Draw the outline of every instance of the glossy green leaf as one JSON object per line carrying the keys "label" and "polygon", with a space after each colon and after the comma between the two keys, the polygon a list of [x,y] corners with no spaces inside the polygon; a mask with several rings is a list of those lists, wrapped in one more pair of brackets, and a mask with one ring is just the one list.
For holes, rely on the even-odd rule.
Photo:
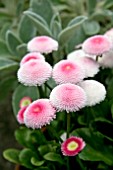
{"label": "glossy green leaf", "polygon": [[20,144],[25,147],[31,147],[30,138],[30,136],[32,132],[31,130],[25,127],[21,127],[15,131],[15,137],[19,144]]}
{"label": "glossy green leaf", "polygon": [[50,152],[48,153],[43,156],[45,160],[56,162],[59,162],[60,164],[64,164],[64,162],[60,154],[54,153],[55,152]]}
{"label": "glossy green leaf", "polygon": [[47,28],[47,24],[46,26],[42,21],[42,19],[40,22],[40,19],[38,15],[34,13],[29,11],[25,11],[24,13],[31,21],[36,27],[38,32],[43,35],[51,35],[51,33],[48,27]]}
{"label": "glossy green leaf", "polygon": [[83,16],[79,17],[77,17],[71,21],[68,25],[68,27],[67,27],[63,30],[62,30],[58,36],[59,41],[61,45],[63,45],[69,41],[73,36],[75,34],[76,30],[87,18]]}
{"label": "glossy green leaf", "polygon": [[13,32],[9,31],[7,31],[6,34],[6,43],[9,50],[13,55],[17,55],[16,47],[21,44],[21,41],[15,36]]}
{"label": "glossy green leaf", "polygon": [[103,137],[99,135],[101,134],[99,133],[94,133],[87,128],[79,128],[75,130],[74,130],[71,135],[78,136],[82,137],[86,144],[85,148],[83,149],[79,155],[80,158],[84,160],[95,161],[102,161],[108,165],[113,165],[113,161],[112,157],[113,153],[113,148],[111,148],[111,147],[104,144]]}
{"label": "glossy green leaf", "polygon": [[40,161],[42,160],[38,160],[34,157],[31,158],[31,163],[35,166],[42,166],[43,165],[45,161],[44,160]]}
{"label": "glossy green leaf", "polygon": [[86,35],[92,35],[97,34],[100,30],[100,26],[98,22],[96,21],[92,21],[86,20],[83,24],[83,28]]}
{"label": "glossy green leaf", "polygon": [[0,72],[1,70],[5,70],[9,69],[9,70],[13,68],[17,69],[18,67],[18,63],[8,59],[0,58]]}
{"label": "glossy green leaf", "polygon": [[34,152],[30,149],[25,148],[25,149],[22,150],[19,155],[19,159],[22,165],[28,168],[33,169],[34,166],[33,166],[31,162],[31,158],[36,156]]}
{"label": "glossy green leaf", "polygon": [[39,1],[41,0],[31,0],[30,3],[30,10],[36,13],[45,19],[47,22],[49,24],[54,13],[53,12],[52,6],[49,0],[45,0],[47,1],[43,0]]}
{"label": "glossy green leaf", "polygon": [[113,141],[113,134],[111,133],[111,129],[113,129],[113,123],[110,121],[104,118],[100,118],[102,117],[98,118],[97,118],[91,123],[92,127],[93,128],[97,131],[99,131],[102,136],[103,134],[103,138],[104,137],[112,141]]}
{"label": "glossy green leaf", "polygon": [[15,90],[14,95],[13,93],[12,103],[13,109],[15,116],[16,116],[20,108],[19,107],[19,103],[22,98],[26,96],[32,97],[30,98],[33,100],[35,100],[39,98],[39,95],[37,87],[27,87],[23,85],[19,85]]}
{"label": "glossy green leaf", "polygon": [[13,163],[19,164],[20,163],[19,159],[19,155],[20,151],[16,149],[8,149],[4,151],[3,154],[4,158]]}
{"label": "glossy green leaf", "polygon": [[36,29],[29,18],[25,15],[23,15],[20,21],[18,30],[19,34],[19,36],[23,42],[27,43],[27,42],[33,38],[36,34]]}

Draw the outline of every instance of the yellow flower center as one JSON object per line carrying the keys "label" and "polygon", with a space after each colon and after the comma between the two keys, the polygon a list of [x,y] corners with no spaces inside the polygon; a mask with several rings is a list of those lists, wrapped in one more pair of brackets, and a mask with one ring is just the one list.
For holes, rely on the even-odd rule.
{"label": "yellow flower center", "polygon": [[79,144],[74,141],[70,142],[67,146],[67,149],[71,151],[75,150],[76,148],[77,150],[78,145]]}

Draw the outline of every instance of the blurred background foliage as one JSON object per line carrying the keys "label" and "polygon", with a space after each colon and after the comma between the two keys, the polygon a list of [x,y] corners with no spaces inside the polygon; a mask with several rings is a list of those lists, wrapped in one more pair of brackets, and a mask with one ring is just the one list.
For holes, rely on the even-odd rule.
{"label": "blurred background foliage", "polygon": [[[61,59],[65,59],[67,54],[72,51],[78,48],[77,46],[83,42],[86,38],[96,34],[104,34],[108,30],[113,27],[113,0],[44,0],[0,0],[0,94],[1,110],[0,117],[1,115],[1,120],[0,124],[3,124],[4,106],[8,106],[7,114],[5,115],[10,122],[10,124],[12,123],[11,119],[13,119],[11,115],[13,111],[16,115],[19,109],[17,101],[19,101],[25,95],[30,95],[30,91],[34,93],[34,99],[40,97],[35,92],[36,88],[32,88],[29,92],[29,88],[25,88],[21,85],[19,86],[17,79],[16,72],[19,67],[19,63],[22,57],[28,52],[26,46],[28,41],[35,36],[40,35],[48,35],[58,40],[59,44],[59,48],[58,52],[53,52],[51,58],[52,56],[52,66]],[[104,170],[109,170],[113,168],[113,159],[112,161],[113,149],[112,145],[113,143],[113,137],[111,133],[113,126],[112,120],[113,118],[113,69],[102,69],[94,78],[105,85],[107,90],[107,95],[106,100],[99,105],[97,105],[91,108],[86,108],[81,111],[81,114],[76,115],[76,127],[75,125],[75,121],[72,122],[72,134],[75,135],[77,134],[84,138],[90,144],[84,152],[80,154],[80,159],[86,160],[84,165],[88,165],[89,170],[97,169]],[[65,130],[65,126],[63,123],[64,118],[62,113],[62,117],[58,116],[58,120],[53,121],[52,126],[58,130],[56,131],[60,133],[64,131],[59,131],[59,127]],[[24,145],[18,136],[23,131],[30,134],[35,133],[25,128],[18,130],[15,134],[17,141],[25,146],[28,141],[24,141]],[[5,166],[4,161],[3,164],[1,162],[1,169],[8,169],[10,165],[9,164]],[[12,112],[11,104],[11,100],[12,94],[13,92],[13,110]],[[5,138],[7,135],[6,130],[5,133],[0,133],[2,134],[1,138]],[[6,121],[4,126],[0,126],[2,131],[6,126]],[[14,128],[18,127],[13,120]],[[2,148],[7,148],[7,144]],[[51,62],[49,58],[47,62]],[[54,143],[50,145],[53,147]],[[29,163],[24,162],[25,165]],[[6,140],[10,140],[10,137]],[[52,85],[52,82],[49,83]]]}

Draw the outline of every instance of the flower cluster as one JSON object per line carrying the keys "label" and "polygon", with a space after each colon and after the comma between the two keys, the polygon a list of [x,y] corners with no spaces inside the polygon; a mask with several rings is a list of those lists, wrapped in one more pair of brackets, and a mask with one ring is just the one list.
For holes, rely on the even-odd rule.
{"label": "flower cluster", "polygon": [[[106,90],[103,84],[95,80],[85,80],[89,77],[94,77],[99,71],[100,63],[102,63],[102,60],[97,61],[97,56],[105,55],[109,55],[109,52],[111,48],[111,42],[107,36],[98,35],[89,38],[83,42],[82,48],[81,50],[77,50],[68,54],[67,59],[58,62],[54,64],[53,68],[46,60],[43,53],[47,54],[52,52],[58,50],[58,42],[51,38],[46,36],[42,36],[36,37],[29,41],[27,46],[29,51],[29,53],[25,55],[22,59],[20,63],[20,67],[17,74],[19,82],[27,86],[40,86],[44,84],[50,78],[52,78],[56,84],[56,87],[53,88],[50,93],[49,98],[38,99],[32,102],[28,97],[23,98],[20,102],[20,109],[17,116],[18,123],[24,123],[26,126],[34,129],[41,128],[46,125],[51,123],[52,120],[56,118],[56,112],[65,111],[69,114],[69,112],[76,112],[86,106],[93,106],[99,103],[105,99],[106,94]],[[85,147],[85,143],[82,138],[71,136],[64,141],[61,145],[61,150],[64,156],[75,156],[79,152]]]}

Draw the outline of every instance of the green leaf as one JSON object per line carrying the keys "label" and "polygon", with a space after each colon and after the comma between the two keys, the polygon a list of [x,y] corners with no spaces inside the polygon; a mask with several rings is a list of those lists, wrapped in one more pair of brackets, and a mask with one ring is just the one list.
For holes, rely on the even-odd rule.
{"label": "green leaf", "polygon": [[25,148],[25,149],[22,150],[19,155],[19,159],[22,165],[28,168],[33,169],[34,166],[31,164],[31,158],[36,156],[34,152],[30,149]]}
{"label": "green leaf", "polygon": [[50,23],[51,19],[54,13],[53,12],[52,6],[49,0],[40,0],[42,1],[38,0],[31,0],[30,3],[30,10],[36,13],[46,20],[49,25]]}
{"label": "green leaf", "polygon": [[78,136],[82,137],[86,144],[85,148],[83,149],[79,155],[80,158],[84,160],[95,161],[102,161],[108,165],[113,165],[113,161],[112,157],[113,153],[113,148],[110,147],[112,146],[106,145],[105,144],[103,140],[103,137],[99,135],[101,134],[99,133],[94,133],[87,128],[79,128],[75,130],[71,133],[71,135]]}
{"label": "green leaf", "polygon": [[20,40],[15,36],[13,32],[9,31],[7,31],[6,34],[6,43],[9,50],[13,55],[17,55],[16,47],[21,44]]}
{"label": "green leaf", "polygon": [[111,129],[113,129],[113,123],[110,121],[104,118],[99,117],[101,118],[96,118],[91,124],[92,128],[96,129],[95,130],[95,131],[99,131],[101,135],[102,133],[103,136],[104,137],[112,141],[113,141],[113,134],[111,133]]}
{"label": "green leaf", "polygon": [[19,155],[20,151],[16,149],[8,149],[4,151],[3,154],[4,158],[13,163],[19,164],[20,163],[19,159]]}
{"label": "green leaf", "polygon": [[38,150],[42,156],[49,152],[55,151],[56,145],[54,149],[54,146],[51,144],[45,144],[47,145],[42,145],[38,147]]}
{"label": "green leaf", "polygon": [[12,103],[13,109],[15,116],[16,116],[20,108],[19,107],[19,103],[22,98],[26,96],[32,97],[30,98],[33,100],[35,100],[39,98],[39,94],[37,88],[38,87],[27,87],[23,85],[19,85],[15,90],[15,91],[12,98]]}
{"label": "green leaf", "polygon": [[83,28],[86,35],[92,35],[97,34],[100,30],[100,26],[98,22],[97,21],[93,21],[87,20],[83,23]]}
{"label": "green leaf", "polygon": [[9,69],[9,70],[13,68],[17,69],[18,67],[18,63],[8,59],[0,58],[0,72],[1,70],[5,70]]}
{"label": "green leaf", "polygon": [[30,140],[30,136],[32,132],[31,130],[25,127],[21,127],[15,131],[15,137],[19,144],[20,144],[25,147],[31,147],[31,143],[29,142]]}
{"label": "green leaf", "polygon": [[7,58],[11,58],[11,55],[5,43],[5,41],[4,43],[1,39],[0,41],[0,57],[4,58],[2,57]]}
{"label": "green leaf", "polygon": [[[24,57],[22,56],[26,55],[27,51],[27,45],[26,44],[22,44],[18,46],[17,47],[16,49],[19,55],[19,56]],[[21,58],[20,59],[21,61]]]}
{"label": "green leaf", "polygon": [[50,168],[46,167],[42,167],[44,166],[33,169],[35,170],[50,170]]}
{"label": "green leaf", "polygon": [[87,18],[84,16],[80,16],[78,17],[77,17],[71,21],[70,22],[68,25],[68,27],[67,27],[63,30],[62,30],[58,36],[59,42],[62,46],[63,45],[69,41],[73,36],[75,34],[76,30]]}
{"label": "green leaf", "polygon": [[95,9],[97,2],[96,0],[88,0],[86,1],[87,5],[86,3],[88,12],[89,15],[93,13]]}
{"label": "green leaf", "polygon": [[8,22],[4,23],[4,24],[1,29],[0,34],[0,38],[4,40],[5,40],[5,36],[7,31],[10,27],[11,24]]}
{"label": "green leaf", "polygon": [[31,163],[35,166],[42,166],[43,165],[45,161],[43,159],[42,161],[38,160],[34,157],[31,158]]}
{"label": "green leaf", "polygon": [[47,28],[47,24],[46,26],[42,21],[42,19],[40,22],[40,19],[38,15],[34,13],[29,11],[25,11],[24,13],[31,21],[36,27],[38,32],[43,35],[51,35],[51,33],[48,27]]}
{"label": "green leaf", "polygon": [[48,153],[43,156],[45,160],[56,162],[59,162],[60,164],[64,164],[64,162],[60,154],[57,154],[53,152],[50,152]]}
{"label": "green leaf", "polygon": [[20,37],[22,41],[26,43],[36,35],[36,29],[29,18],[28,17],[24,15],[24,17],[23,15],[20,21],[18,30],[19,34],[19,38]]}

